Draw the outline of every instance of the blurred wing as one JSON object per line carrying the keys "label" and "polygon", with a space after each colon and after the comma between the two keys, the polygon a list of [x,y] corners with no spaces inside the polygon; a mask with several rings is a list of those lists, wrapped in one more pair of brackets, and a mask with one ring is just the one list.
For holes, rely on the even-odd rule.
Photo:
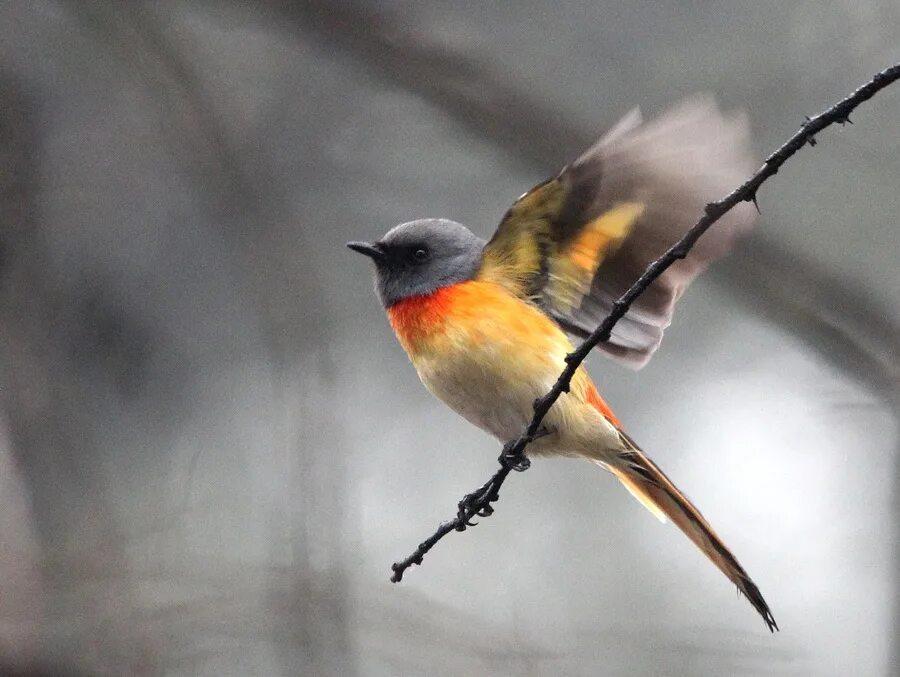
{"label": "blurred wing", "polygon": [[579,306],[590,289],[595,274],[604,257],[623,242],[643,208],[640,204],[622,203],[595,217],[587,213],[591,195],[582,195],[577,175],[572,168],[567,168],[556,177],[540,184],[518,199],[508,211],[490,242],[485,247],[479,277],[499,282],[518,296],[536,302],[549,314],[562,317],[570,316]]}
{"label": "blurred wing", "polygon": [[[723,117],[711,97],[698,97],[684,102],[650,123],[642,124],[638,111],[630,113],[596,144],[561,173],[522,196],[507,213],[485,251],[480,276],[503,284],[513,292],[538,304],[570,334],[584,339],[609,312],[614,301],[672,244],[701,216],[705,204],[724,195],[753,171],[753,164],[748,149],[748,129],[744,116]],[[614,329],[610,340],[597,348],[635,369],[644,365],[655,352],[672,317],[674,305],[689,283],[712,261],[728,251],[737,235],[751,227],[756,213],[750,205],[741,205],[720,220],[697,244],[685,260],[677,261],[641,296]]]}

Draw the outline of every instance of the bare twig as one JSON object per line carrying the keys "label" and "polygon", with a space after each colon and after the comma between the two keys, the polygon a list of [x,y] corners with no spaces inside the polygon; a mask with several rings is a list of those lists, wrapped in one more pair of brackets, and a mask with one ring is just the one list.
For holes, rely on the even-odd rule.
{"label": "bare twig", "polygon": [[740,203],[751,202],[755,204],[758,188],[779,170],[785,162],[806,144],[816,145],[815,135],[834,123],[850,123],[849,115],[858,106],[895,81],[900,78],[900,63],[878,73],[868,82],[820,114],[807,119],[798,132],[768,157],[758,171],[727,196],[706,205],[704,213],[685,235],[649,266],[633,285],[613,305],[613,309],[588,338],[566,357],[566,367],[549,392],[534,402],[534,416],[521,436],[505,445],[500,458],[500,469],[481,487],[460,501],[457,517],[444,523],[407,558],[392,565],[392,582],[400,582],[407,568],[420,563],[433,546],[451,531],[462,531],[475,524],[471,520],[477,516],[488,517],[493,511],[491,504],[499,499],[499,490],[512,469],[525,470],[529,466],[525,453],[527,446],[539,436],[543,419],[561,394],[569,391],[572,377],[593,348],[609,339],[613,327],[627,312],[633,302],[674,262],[685,257],[697,241],[715,222]]}

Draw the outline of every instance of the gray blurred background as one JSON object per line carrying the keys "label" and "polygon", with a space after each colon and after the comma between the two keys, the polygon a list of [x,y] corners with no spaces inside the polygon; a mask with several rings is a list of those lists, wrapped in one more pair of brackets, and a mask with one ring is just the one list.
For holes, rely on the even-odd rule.
{"label": "gray blurred background", "polygon": [[392,335],[371,290],[369,267],[344,249],[345,240],[375,237],[397,222],[427,215],[452,217],[487,236],[513,198],[564,163],[636,103],[650,116],[694,91],[712,91],[726,107],[748,110],[759,157],[782,142],[801,122],[900,57],[900,6],[895,0],[693,1],[674,3],[527,0],[516,3],[377,2],[8,0],[0,6],[0,545],[0,674],[30,665],[53,675],[802,675],[899,675],[900,327],[900,86],[888,89],[854,115],[855,126],[826,131],[816,148],[802,150],[759,194],[763,217],[754,235],[690,289],[656,359],[638,374],[593,357],[593,375],[629,430],[702,509],[760,585],[783,631],[772,637],[750,607],[675,528],[658,524],[606,474],[576,461],[543,461],[509,481],[494,517],[462,535],[452,535],[399,585],[388,583],[390,563],[409,553],[496,465],[497,445],[427,395]]}

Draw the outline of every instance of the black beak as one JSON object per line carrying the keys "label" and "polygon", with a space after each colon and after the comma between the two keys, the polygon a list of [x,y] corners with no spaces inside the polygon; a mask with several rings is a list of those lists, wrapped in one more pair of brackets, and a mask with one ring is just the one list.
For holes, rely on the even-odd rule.
{"label": "black beak", "polygon": [[375,243],[359,242],[354,241],[347,243],[347,247],[376,261],[384,259],[384,252],[382,248],[379,244]]}

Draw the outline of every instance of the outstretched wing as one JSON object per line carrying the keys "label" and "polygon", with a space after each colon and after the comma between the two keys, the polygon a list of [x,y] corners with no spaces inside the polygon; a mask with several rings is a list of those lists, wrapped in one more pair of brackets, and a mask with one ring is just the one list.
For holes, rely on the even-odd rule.
{"label": "outstretched wing", "polygon": [[[748,146],[748,128],[744,116],[723,116],[711,97],[697,97],[684,102],[650,123],[642,124],[639,112],[633,111],[584,154],[557,175],[520,197],[505,215],[491,241],[486,245],[479,277],[500,283],[517,295],[537,303],[570,334],[585,338],[610,310],[614,301],[633,283],[650,262],[662,254],[699,218],[706,203],[727,193],[754,169]],[[750,228],[756,213],[750,205],[741,205],[724,217],[697,244],[686,258],[675,263],[641,296],[614,329],[610,340],[597,348],[636,369],[644,365],[659,346],[665,328],[670,324],[675,303],[689,283],[713,260],[728,252],[736,236]]]}

